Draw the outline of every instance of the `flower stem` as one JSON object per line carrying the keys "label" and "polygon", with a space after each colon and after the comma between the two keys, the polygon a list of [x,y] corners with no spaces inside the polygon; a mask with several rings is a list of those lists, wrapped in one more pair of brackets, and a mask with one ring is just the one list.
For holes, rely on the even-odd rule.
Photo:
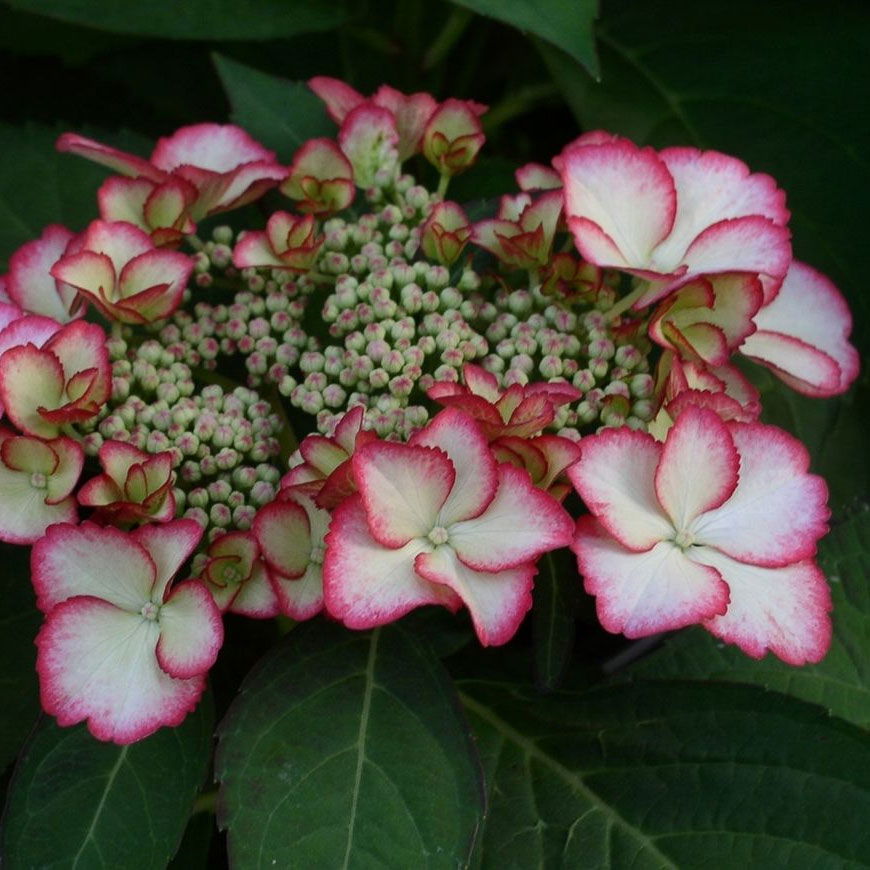
{"label": "flower stem", "polygon": [[440,177],[439,184],[437,190],[437,194],[443,199],[446,193],[451,177],[450,175],[446,174],[442,174]]}
{"label": "flower stem", "polygon": [[603,314],[609,323],[614,320],[632,306],[648,289],[648,282],[641,281],[638,286],[625,296],[616,301],[614,305]]}
{"label": "flower stem", "polygon": [[450,14],[441,30],[432,42],[423,57],[422,70],[429,70],[437,66],[450,51],[465,31],[472,17],[471,11],[466,9],[457,7]]}

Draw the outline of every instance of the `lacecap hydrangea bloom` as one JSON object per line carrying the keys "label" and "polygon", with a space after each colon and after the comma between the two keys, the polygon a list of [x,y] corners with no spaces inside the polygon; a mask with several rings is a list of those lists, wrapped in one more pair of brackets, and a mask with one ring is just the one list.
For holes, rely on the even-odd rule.
{"label": "lacecap hydrangea bloom", "polygon": [[[826,484],[809,470],[807,452],[792,435],[760,422],[761,397],[745,371],[755,362],[806,396],[844,393],[858,374],[848,306],[829,279],[792,257],[785,194],[772,178],[727,155],[684,146],[656,151],[603,131],[585,132],[550,163],[517,167],[516,185],[476,219],[448,194],[453,176],[471,169],[485,140],[480,103],[382,87],[368,97],[336,79],[317,77],[309,83],[336,124],[335,135],[305,141],[295,153],[274,154],[236,125],[195,124],[160,140],[147,159],[68,132],[57,147],[113,171],[97,192],[94,221],[81,232],[54,223],[11,255],[0,306],[0,540],[33,547],[32,578],[44,620],[37,639],[42,706],[63,725],[84,721],[97,738],[126,744],[179,721],[197,704],[223,640],[222,615],[303,621],[323,614],[354,631],[386,624],[423,605],[467,612],[481,645],[510,642],[529,612],[542,555],[569,546],[605,629],[634,638],[697,624],[756,658],[769,651],[794,666],[822,659],[831,640],[830,595],[813,557],[828,520]],[[254,226],[233,211],[256,200],[269,211]],[[227,220],[204,234],[200,224],[216,214]]]}

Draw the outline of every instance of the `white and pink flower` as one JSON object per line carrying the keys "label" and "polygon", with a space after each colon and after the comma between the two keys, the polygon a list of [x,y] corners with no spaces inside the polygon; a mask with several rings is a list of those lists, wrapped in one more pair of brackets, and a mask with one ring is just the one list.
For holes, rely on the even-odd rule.
{"label": "white and pink flower", "polygon": [[176,504],[173,488],[175,477],[172,470],[172,454],[168,452],[152,454],[144,452],[125,442],[107,440],[101,445],[98,456],[104,473],[88,480],[79,491],[77,497],[81,505],[96,509],[96,517],[114,525],[125,525],[146,522],[167,522],[175,517]]}
{"label": "white and pink flower", "polygon": [[159,186],[174,177],[190,183],[197,191],[196,201],[189,206],[188,215],[193,221],[250,203],[287,176],[287,170],[276,162],[275,154],[258,143],[238,126],[203,123],[179,128],[172,136],[160,139],[148,160],[72,133],[62,134],[57,143],[58,150],[77,154],[133,178],[145,178]]}
{"label": "white and pink flower", "polygon": [[0,401],[9,419],[24,433],[46,439],[57,438],[63,425],[89,420],[97,415],[110,395],[111,371],[104,332],[98,325],[77,320],[62,326],[47,318],[33,315],[16,320],[0,333]]}
{"label": "white and pink flower", "polygon": [[76,289],[80,295],[94,304],[107,319],[130,324],[150,323],[169,315],[179,306],[194,264],[192,258],[179,252],[156,248],[150,235],[128,222],[99,220],[92,223],[77,241],[75,248],[57,261],[51,270],[51,275]]}
{"label": "white and pink flower", "polygon": [[224,636],[220,613],[209,591],[197,581],[172,585],[173,578],[200,541],[202,530],[195,521],[183,519],[166,524],[145,526],[132,533],[86,523],[80,526],[52,525],[32,549],[32,574],[39,608],[47,615],[36,640],[42,707],[64,727],[86,720],[90,732],[99,739],[124,744],[143,739],[161,727],[178,725],[196,705],[204,689],[206,675],[215,660]]}
{"label": "white and pink flower", "polygon": [[353,201],[355,194],[352,165],[336,143],[326,137],[307,140],[296,152],[287,177],[280,185],[281,192],[296,201],[296,209],[307,214],[324,215],[347,208]]}
{"label": "white and pink flower", "polygon": [[265,267],[303,273],[310,269],[317,257],[324,242],[324,236],[318,234],[315,218],[311,214],[300,216],[277,210],[269,217],[265,231],[247,230],[235,246],[233,253],[233,262],[238,268],[255,267]]}
{"label": "white and pink flower", "polygon": [[725,423],[710,410],[690,406],[677,418],[663,445],[645,433],[622,429],[607,430],[583,440],[581,460],[567,472],[592,514],[579,519],[573,546],[587,591],[596,597],[599,618],[605,629],[634,638],[698,623],[757,659],[768,650],[794,666],[822,659],[831,640],[830,593],[825,578],[813,560],[817,540],[828,530],[827,490],[823,479],[808,473],[808,452],[797,440],[777,428],[760,424]]}
{"label": "white and pink flower", "polygon": [[571,520],[554,499],[533,485],[526,471],[496,461],[479,426],[470,416],[456,409],[446,409],[405,444],[385,441],[371,442],[356,451],[352,460],[358,491],[336,508],[326,541],[324,592],[327,611],[353,629],[386,624],[421,605],[438,604],[455,610],[463,604],[469,609],[480,642],[485,645],[503,644],[513,636],[530,606],[535,564],[540,554],[565,545],[571,538]]}
{"label": "white and pink flower", "polygon": [[443,406],[458,408],[475,419],[489,440],[505,436],[526,437],[537,434],[554,420],[558,406],[581,399],[582,393],[566,381],[536,382],[523,386],[515,383],[502,391],[494,374],[468,362],[463,368],[464,385],[445,381],[436,382],[426,391],[429,397]]}
{"label": "white and pink flower", "polygon": [[588,134],[570,146],[554,161],[563,179],[567,221],[582,257],[597,265],[626,271],[651,281],[648,289],[634,301],[635,309],[651,303],[698,276],[741,271],[759,276],[765,290],[765,300],[770,300],[783,280],[791,260],[790,234],[785,225],[789,218],[784,195],[770,175],[751,173],[743,162],[720,153],[685,147],[668,148],[658,152],[608,134]]}

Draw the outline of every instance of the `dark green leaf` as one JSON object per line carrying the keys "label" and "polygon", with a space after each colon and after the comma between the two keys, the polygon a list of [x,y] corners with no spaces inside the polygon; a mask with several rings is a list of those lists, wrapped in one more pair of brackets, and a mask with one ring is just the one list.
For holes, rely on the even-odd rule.
{"label": "dark green leaf", "polygon": [[722,644],[702,629],[696,629],[678,634],[668,641],[663,648],[642,661],[631,672],[646,679],[677,678],[755,683],[820,704],[838,716],[864,726],[870,726],[870,589],[870,513],[865,511],[835,528],[820,547],[820,562],[831,584],[834,607],[834,637],[830,652],[820,664],[799,668],[789,667],[770,655],[758,662],[749,659],[733,647]]}
{"label": "dark green leaf", "polygon": [[307,140],[314,137],[336,135],[336,125],[328,118],[323,103],[304,83],[294,82],[259,71],[220,55],[214,55],[214,62],[232,107],[231,116],[233,121],[242,126],[259,141],[278,152],[280,159],[289,162],[295,150]]}
{"label": "dark green leaf", "polygon": [[130,3],[125,0],[5,0],[12,7],[49,17],[106,31],[175,39],[224,40],[249,40],[270,39],[326,30],[336,27],[347,19],[346,9],[340,0],[308,0],[304,3],[289,3],[284,0],[186,0],[180,3],[173,0],[150,0],[146,3]]}
{"label": "dark green leaf", "polygon": [[658,146],[690,143],[740,156],[754,171],[770,172],[788,193],[796,256],[831,275],[856,308],[864,338],[870,329],[870,296],[864,291],[866,250],[864,198],[855,192],[870,190],[870,167],[866,147],[870,132],[870,77],[867,62],[867,35],[870,30],[870,6],[842,0],[825,5],[824,27],[820,26],[819,5],[815,0],[774,0],[760,4],[752,0],[676,0],[644,2],[616,0],[607,4],[599,32],[603,80],[597,85],[568,58],[547,57],[550,67],[581,122],[588,127],[603,127]]}
{"label": "dark green leaf", "polygon": [[864,731],[803,702],[755,687],[671,682],[639,683],[585,694],[561,693],[544,697],[511,686],[471,681],[462,685],[462,697],[477,735],[489,783],[490,804],[480,857],[483,868],[681,868],[866,867],[870,848],[870,745]]}
{"label": "dark green leaf", "polygon": [[142,868],[164,868],[180,842],[196,793],[205,777],[211,752],[213,715],[211,701],[208,696],[178,729],[163,729],[141,742],[124,746],[96,741],[82,725],[65,730],[48,721],[35,733],[18,763],[10,789],[3,829],[3,864],[9,868],[77,867],[135,870]]}
{"label": "dark green leaf", "polygon": [[41,620],[34,602],[34,596],[29,577],[29,548],[2,545],[0,552],[4,567],[0,580],[0,598],[4,603],[3,614],[0,618],[0,721],[0,770],[5,769],[18,752],[23,741],[32,727],[39,711],[38,683],[35,671],[36,649],[33,642]]}
{"label": "dark green leaf", "polygon": [[250,867],[340,867],[344,866],[455,867],[466,863],[483,813],[483,794],[478,761],[450,682],[437,659],[397,626],[368,633],[353,633],[333,625],[310,624],[293,630],[285,643],[249,677],[221,727],[216,769],[221,785],[219,821],[227,827],[231,864],[240,870]]}
{"label": "dark green leaf", "polygon": [[[16,247],[40,235],[44,226],[50,223],[61,223],[76,231],[84,228],[89,221],[97,217],[96,190],[108,174],[106,170],[79,157],[55,152],[54,143],[64,127],[51,127],[33,124],[21,127],[0,123],[0,153],[4,154],[0,167],[0,262],[5,263]],[[83,130],[83,134],[144,155],[151,152],[147,141],[130,133],[110,135],[103,131]]]}
{"label": "dark green leaf", "polygon": [[491,17],[537,36],[557,46],[597,77],[599,72],[599,66],[596,54],[593,28],[598,12],[598,0],[576,0],[570,3],[559,0],[484,0],[452,0],[457,4],[483,15]]}
{"label": "dark green leaf", "polygon": [[533,619],[536,683],[540,689],[550,690],[558,686],[569,663],[574,641],[576,600],[580,584],[574,567],[559,557],[563,554],[547,553],[541,560],[538,574],[535,581]]}

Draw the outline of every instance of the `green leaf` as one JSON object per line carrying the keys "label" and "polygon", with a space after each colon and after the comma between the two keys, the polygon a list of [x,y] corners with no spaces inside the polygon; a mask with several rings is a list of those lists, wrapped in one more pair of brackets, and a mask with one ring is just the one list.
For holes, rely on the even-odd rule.
{"label": "green leaf", "polygon": [[96,741],[83,725],[65,730],[47,720],[29,742],[16,768],[8,797],[2,842],[6,868],[58,867],[119,868],[165,868],[182,837],[194,798],[205,777],[211,752],[213,715],[211,699],[207,696],[178,729],[162,729],[143,741],[125,746]]}
{"label": "green leaf", "polygon": [[221,784],[219,822],[228,828],[230,863],[239,870],[250,867],[456,867],[466,863],[483,813],[483,797],[478,760],[448,677],[435,657],[398,626],[357,634],[330,624],[311,624],[299,628],[247,679],[221,727],[216,772]]}
{"label": "green leaf", "polygon": [[207,40],[265,40],[333,29],[349,17],[344,4],[338,0],[308,0],[304,3],[289,3],[284,0],[186,0],[180,3],[173,0],[151,0],[147,3],[130,3],[125,0],[5,0],[11,7],[48,17],[111,32],[176,39]]}
{"label": "green leaf", "polygon": [[33,642],[41,620],[39,611],[35,607],[34,596],[29,577],[29,548],[2,545],[0,552],[4,567],[0,580],[0,598],[3,602],[3,614],[0,618],[0,660],[3,664],[0,670],[0,770],[4,770],[16,755],[36,720],[39,710],[38,683],[35,670],[36,649]]}
{"label": "green leaf", "polygon": [[494,0],[453,0],[454,3],[510,25],[522,31],[536,35],[558,47],[583,66],[597,79],[599,72],[599,64],[596,54],[593,28],[598,12],[598,0],[576,0],[570,3],[563,0]]}
{"label": "green leaf", "polygon": [[637,664],[630,673],[648,679],[678,678],[756,683],[821,705],[833,714],[865,727],[870,726],[870,591],[867,580],[870,575],[870,513],[865,511],[836,527],[821,544],[819,561],[831,584],[834,607],[833,615],[834,635],[831,649],[826,658],[817,665],[794,668],[769,655],[761,661],[752,661],[733,647],[722,644],[701,628],[676,634],[659,650]]}
{"label": "green leaf", "polygon": [[824,27],[820,26],[817,0],[730,0],[647,2],[612,0],[598,29],[603,81],[596,85],[570,58],[547,55],[545,59],[582,124],[589,128],[602,127],[657,146],[692,143],[739,156],[754,170],[771,173],[788,194],[795,254],[831,276],[856,307],[863,342],[870,333],[870,296],[865,292],[866,250],[864,198],[855,192],[870,189],[870,163],[865,145],[870,137],[870,78],[867,74],[867,35],[870,30],[870,5],[851,2],[833,2],[825,7]]}
{"label": "green leaf", "polygon": [[559,557],[569,552],[563,551],[558,554],[549,553],[542,557],[534,589],[533,621],[536,685],[543,690],[550,690],[559,685],[570,660],[574,642],[576,602],[579,586],[576,570]]}
{"label": "green leaf", "polygon": [[[65,127],[31,124],[21,127],[0,123],[0,153],[4,154],[0,167],[0,261],[4,266],[10,255],[21,244],[39,236],[48,223],[61,223],[76,231],[83,229],[89,221],[97,217],[96,190],[108,174],[106,170],[78,157],[55,152],[55,142]],[[147,140],[128,132],[111,134],[104,131],[90,129],[79,132],[115,146],[148,154],[151,148]]]}
{"label": "green leaf", "polygon": [[333,137],[336,133],[336,126],[328,117],[323,103],[303,82],[294,82],[262,72],[215,53],[214,63],[232,108],[231,118],[264,145],[277,151],[281,159],[289,163],[294,151],[310,138],[324,136]]}
{"label": "green leaf", "polygon": [[870,809],[870,744],[864,731],[803,702],[754,687],[671,682],[639,683],[585,694],[561,693],[545,697],[505,684],[472,681],[462,684],[462,697],[476,733],[487,774],[490,803],[480,856],[482,867],[601,868],[768,868],[775,867],[866,868],[870,837],[866,823]]}

